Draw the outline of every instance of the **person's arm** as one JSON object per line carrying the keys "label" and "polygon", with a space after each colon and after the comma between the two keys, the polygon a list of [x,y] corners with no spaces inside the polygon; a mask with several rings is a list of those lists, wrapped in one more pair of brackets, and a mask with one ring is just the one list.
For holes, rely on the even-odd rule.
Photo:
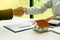
{"label": "person's arm", "polygon": [[3,20],[12,19],[13,15],[13,13],[12,9],[3,9],[5,10],[0,10],[0,20]]}
{"label": "person's arm", "polygon": [[14,16],[22,17],[21,16],[23,15],[24,11],[23,9],[25,8],[22,8],[21,11],[19,7],[16,8],[12,9],[8,9],[0,10],[0,20],[5,20],[12,19],[14,14]]}
{"label": "person's arm", "polygon": [[49,8],[53,7],[52,6],[52,0],[49,0],[47,1],[38,7],[30,7],[26,8],[26,13],[29,14],[37,14],[42,13]]}

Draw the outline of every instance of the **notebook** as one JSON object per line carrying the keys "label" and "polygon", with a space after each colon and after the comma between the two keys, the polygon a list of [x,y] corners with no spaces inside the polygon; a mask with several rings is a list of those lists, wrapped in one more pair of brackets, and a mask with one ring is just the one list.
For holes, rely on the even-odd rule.
{"label": "notebook", "polygon": [[20,32],[31,29],[35,26],[34,25],[31,19],[19,18],[14,18],[11,20],[6,20],[0,23],[3,27],[11,31],[17,33],[15,32]]}
{"label": "notebook", "polygon": [[54,27],[56,28],[52,28],[48,29],[55,33],[60,34],[60,27]]}

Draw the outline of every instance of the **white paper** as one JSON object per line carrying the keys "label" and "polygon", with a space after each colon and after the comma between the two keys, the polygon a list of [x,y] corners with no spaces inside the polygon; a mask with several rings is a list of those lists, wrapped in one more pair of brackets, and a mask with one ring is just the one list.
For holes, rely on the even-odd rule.
{"label": "white paper", "polygon": [[48,29],[57,33],[60,33],[60,27],[56,27],[54,28],[53,28]]}
{"label": "white paper", "polygon": [[60,20],[49,20],[48,22],[52,24],[59,24],[60,22]]}
{"label": "white paper", "polygon": [[18,25],[23,26],[32,25],[33,23],[31,19],[19,18],[14,18],[11,20],[5,20],[0,22],[0,25],[15,25],[19,26],[16,24],[20,24]]}
{"label": "white paper", "polygon": [[14,18],[11,20],[5,20],[1,22],[0,23],[1,26],[4,26],[15,31],[23,30],[26,29],[34,27],[33,20],[29,19],[21,18]]}

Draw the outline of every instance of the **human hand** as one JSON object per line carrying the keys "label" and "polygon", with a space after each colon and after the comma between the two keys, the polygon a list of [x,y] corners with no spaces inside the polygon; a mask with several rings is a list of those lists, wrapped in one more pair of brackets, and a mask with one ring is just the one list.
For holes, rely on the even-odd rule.
{"label": "human hand", "polygon": [[55,16],[52,16],[46,19],[48,21],[56,18],[55,17]]}
{"label": "human hand", "polygon": [[18,7],[14,9],[13,10],[13,15],[20,17],[24,14],[25,10],[26,9],[22,7]]}

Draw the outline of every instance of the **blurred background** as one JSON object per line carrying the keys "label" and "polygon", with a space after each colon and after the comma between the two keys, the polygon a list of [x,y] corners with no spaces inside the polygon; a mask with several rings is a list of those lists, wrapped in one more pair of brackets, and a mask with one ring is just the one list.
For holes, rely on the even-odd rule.
{"label": "blurred background", "polygon": [[[29,5],[30,0],[0,0],[0,10],[12,8],[15,8],[21,6],[25,7],[29,7],[30,3]],[[52,16],[52,9],[50,8],[47,10],[42,14],[40,14],[34,15],[34,19],[41,19],[50,18],[48,17]],[[35,6],[39,6],[43,3],[47,1],[46,0],[34,0],[34,8]],[[25,14],[21,17],[24,18],[30,18],[30,15]]]}

